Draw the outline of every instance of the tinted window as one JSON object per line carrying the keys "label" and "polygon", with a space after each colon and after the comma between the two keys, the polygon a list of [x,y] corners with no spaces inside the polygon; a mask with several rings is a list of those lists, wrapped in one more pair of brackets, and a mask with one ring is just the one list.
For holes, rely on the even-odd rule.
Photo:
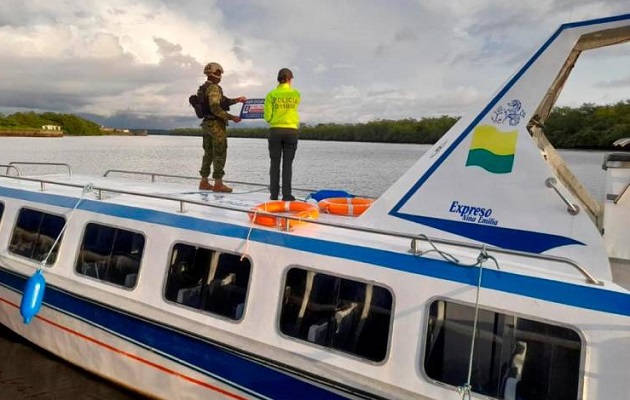
{"label": "tinted window", "polygon": [[17,222],[12,234],[9,250],[11,252],[34,260],[41,261],[45,259],[50,254],[47,262],[51,264],[55,262],[61,239],[61,237],[51,252],[52,247],[63,229],[66,220],[60,216],[49,214],[43,212],[24,208],[20,210]]}
{"label": "tinted window", "polygon": [[179,243],[174,246],[171,254],[169,271],[165,288],[165,297],[169,300],[190,307],[226,317],[235,320],[240,320],[243,314],[249,282],[251,266],[249,259],[236,254],[223,253],[210,249]]}
{"label": "tinted window", "polygon": [[4,203],[1,203],[0,201],[0,222],[1,222],[4,209]]}
{"label": "tinted window", "polygon": [[144,249],[144,238],[141,234],[113,227],[91,223],[86,226],[79,255],[76,266],[76,272],[103,281],[130,288],[135,286]]}
{"label": "tinted window", "polygon": [[[480,309],[473,359],[472,391],[500,399],[539,400],[575,400],[578,394],[581,342],[578,334],[570,329],[522,318]],[[438,301],[431,304],[424,364],[424,369],[430,378],[455,386],[460,386],[467,382],[472,331],[475,308],[454,303]]]}
{"label": "tinted window", "polygon": [[392,306],[392,294],[386,289],[375,285],[293,267],[287,274],[280,323],[280,329],[284,334],[307,341],[363,357],[375,361],[380,361],[385,358],[388,345]]}

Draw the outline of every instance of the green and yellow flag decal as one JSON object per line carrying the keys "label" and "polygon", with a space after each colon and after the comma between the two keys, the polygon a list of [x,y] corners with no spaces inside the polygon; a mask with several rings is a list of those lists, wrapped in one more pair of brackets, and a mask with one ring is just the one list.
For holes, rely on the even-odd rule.
{"label": "green and yellow flag decal", "polygon": [[499,174],[509,173],[512,171],[518,131],[516,130],[505,132],[500,131],[495,127],[487,125],[480,125],[475,128],[470,149],[466,163],[466,166],[478,166],[492,173]]}

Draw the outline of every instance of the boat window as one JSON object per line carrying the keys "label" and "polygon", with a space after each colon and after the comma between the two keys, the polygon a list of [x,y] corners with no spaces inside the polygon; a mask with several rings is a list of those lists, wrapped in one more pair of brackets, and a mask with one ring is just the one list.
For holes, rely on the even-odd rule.
{"label": "boat window", "polygon": [[77,273],[120,286],[130,288],[135,287],[137,280],[145,242],[144,236],[138,233],[109,226],[93,223],[89,223],[86,227],[75,269]]}
{"label": "boat window", "polygon": [[[570,329],[506,314],[480,309],[478,315],[477,331],[475,339],[471,385],[474,392],[500,399],[513,400],[566,399],[574,400],[578,397],[581,343],[579,335]],[[461,386],[467,382],[470,359],[470,350],[475,311],[474,307],[436,300],[430,307],[424,362],[424,370],[430,378],[455,386]]]}
{"label": "boat window", "polygon": [[389,337],[393,301],[391,293],[385,288],[369,283],[361,282],[298,268],[292,268],[287,272],[280,321],[280,331],[286,335],[362,357],[374,361],[383,361],[386,355]]}
{"label": "boat window", "polygon": [[61,239],[56,244],[52,252],[50,251],[62,230],[66,221],[63,217],[26,208],[22,208],[19,212],[17,222],[13,231],[9,248],[9,252],[19,255],[38,261],[42,261],[50,254],[47,262],[51,264],[55,262]]}
{"label": "boat window", "polygon": [[250,276],[251,264],[249,259],[240,255],[221,252],[201,247],[180,243],[174,245],[170,259],[170,263],[165,290],[165,299],[188,307],[205,311],[235,320],[240,320],[243,315]]}
{"label": "boat window", "polygon": [[4,209],[4,203],[0,202],[0,221],[1,223]]}

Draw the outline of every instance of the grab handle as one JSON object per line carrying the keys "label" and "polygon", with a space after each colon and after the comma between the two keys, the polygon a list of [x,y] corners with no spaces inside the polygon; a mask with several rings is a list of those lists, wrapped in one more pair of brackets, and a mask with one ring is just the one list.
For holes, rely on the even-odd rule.
{"label": "grab handle", "polygon": [[548,177],[545,182],[547,187],[551,188],[560,196],[563,201],[567,206],[567,210],[570,215],[577,215],[579,212],[579,206],[570,202],[568,198],[561,193],[557,187],[557,180],[553,177]]}

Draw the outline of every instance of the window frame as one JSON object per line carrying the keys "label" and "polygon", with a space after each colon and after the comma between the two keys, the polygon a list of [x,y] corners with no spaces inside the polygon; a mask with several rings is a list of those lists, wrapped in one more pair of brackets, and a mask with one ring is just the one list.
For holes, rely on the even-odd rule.
{"label": "window frame", "polygon": [[[224,250],[219,248],[184,240],[178,240],[173,242],[167,254],[164,271],[161,293],[162,300],[167,303],[198,314],[215,318],[235,324],[239,324],[243,322],[246,316],[252,287],[254,264],[252,259],[248,254],[240,253]],[[211,252],[210,257],[210,263],[217,256],[217,268],[218,268],[221,255],[225,254],[233,256],[243,257],[248,260],[249,265],[248,278],[243,301],[243,309],[239,319],[231,318],[223,314],[207,310],[202,307],[199,308],[190,306],[170,299],[166,297],[167,288],[171,274],[172,261],[175,248],[178,244],[204,250]],[[209,270],[204,278],[207,280]],[[210,284],[206,282],[205,285]]]}
{"label": "window frame", "polygon": [[[1,231],[3,224],[4,211],[6,210],[6,206],[4,202],[5,201],[0,201],[0,231]],[[8,248],[10,244],[10,239],[12,238],[9,238],[9,243],[7,246],[7,251],[8,253]]]}
{"label": "window frame", "polygon": [[[396,293],[391,286],[379,281],[366,279],[352,275],[342,274],[319,268],[310,267],[299,264],[290,264],[284,268],[279,288],[276,315],[275,331],[283,338],[307,346],[317,349],[329,352],[333,354],[349,358],[373,365],[378,366],[384,365],[388,362],[391,355],[392,347],[393,330],[394,326],[397,300]],[[387,338],[385,346],[385,351],[382,360],[374,360],[361,355],[361,354],[347,351],[337,348],[320,344],[295,336],[290,335],[283,332],[281,326],[282,313],[284,304],[284,294],[286,289],[288,273],[293,269],[300,269],[307,272],[313,272],[331,277],[377,287],[387,291],[391,297],[391,306]]]}
{"label": "window frame", "polygon": [[[20,213],[24,210],[41,213],[44,217],[47,215],[60,218],[63,220],[62,229],[53,240],[53,244],[61,234],[60,240],[56,243],[57,247],[57,254],[51,263],[49,259],[45,266],[48,268],[52,268],[57,262],[59,253],[61,252],[61,248],[63,241],[63,237],[65,233],[64,227],[67,225],[68,221],[65,215],[59,214],[33,207],[25,206],[20,206],[15,215],[14,223],[9,236],[7,246],[7,253],[25,260],[31,262],[37,263],[41,265],[43,260],[38,260],[35,258],[30,257],[11,251],[12,241],[17,228],[20,217]],[[40,224],[34,246],[36,246],[40,236],[42,225]]]}
{"label": "window frame", "polygon": [[[522,319],[555,327],[564,328],[570,330],[578,336],[580,341],[580,347],[578,369],[578,387],[576,400],[582,399],[584,391],[584,374],[586,362],[586,355],[588,344],[586,337],[583,331],[574,325],[528,314],[500,308],[493,306],[479,306],[479,310],[492,312],[496,314]],[[422,327],[418,343],[419,349],[418,350],[419,357],[416,363],[420,378],[429,383],[449,390],[457,390],[457,387],[445,382],[440,381],[428,375],[425,366],[425,359],[427,355],[427,343],[429,332],[429,322],[431,310],[431,306],[436,302],[441,301],[471,308],[476,309],[476,303],[442,296],[434,296],[427,299],[422,321]],[[474,392],[478,396],[482,396],[494,400],[498,400],[501,398],[490,395]],[[466,357],[469,358],[469,352]]]}
{"label": "window frame", "polygon": [[[134,291],[138,286],[140,279],[143,262],[147,245],[147,235],[142,231],[114,224],[104,223],[101,221],[86,221],[82,227],[80,240],[79,240],[75,259],[72,265],[72,270],[75,275],[85,279],[104,284],[120,289],[128,291]],[[78,264],[80,259],[86,232],[89,225],[91,224],[124,231],[142,236],[144,243],[143,241],[142,255],[139,260],[136,280],[133,286],[129,287],[124,285],[120,285],[111,281],[102,279],[78,272]],[[108,262],[111,262],[112,255],[108,255]]]}

